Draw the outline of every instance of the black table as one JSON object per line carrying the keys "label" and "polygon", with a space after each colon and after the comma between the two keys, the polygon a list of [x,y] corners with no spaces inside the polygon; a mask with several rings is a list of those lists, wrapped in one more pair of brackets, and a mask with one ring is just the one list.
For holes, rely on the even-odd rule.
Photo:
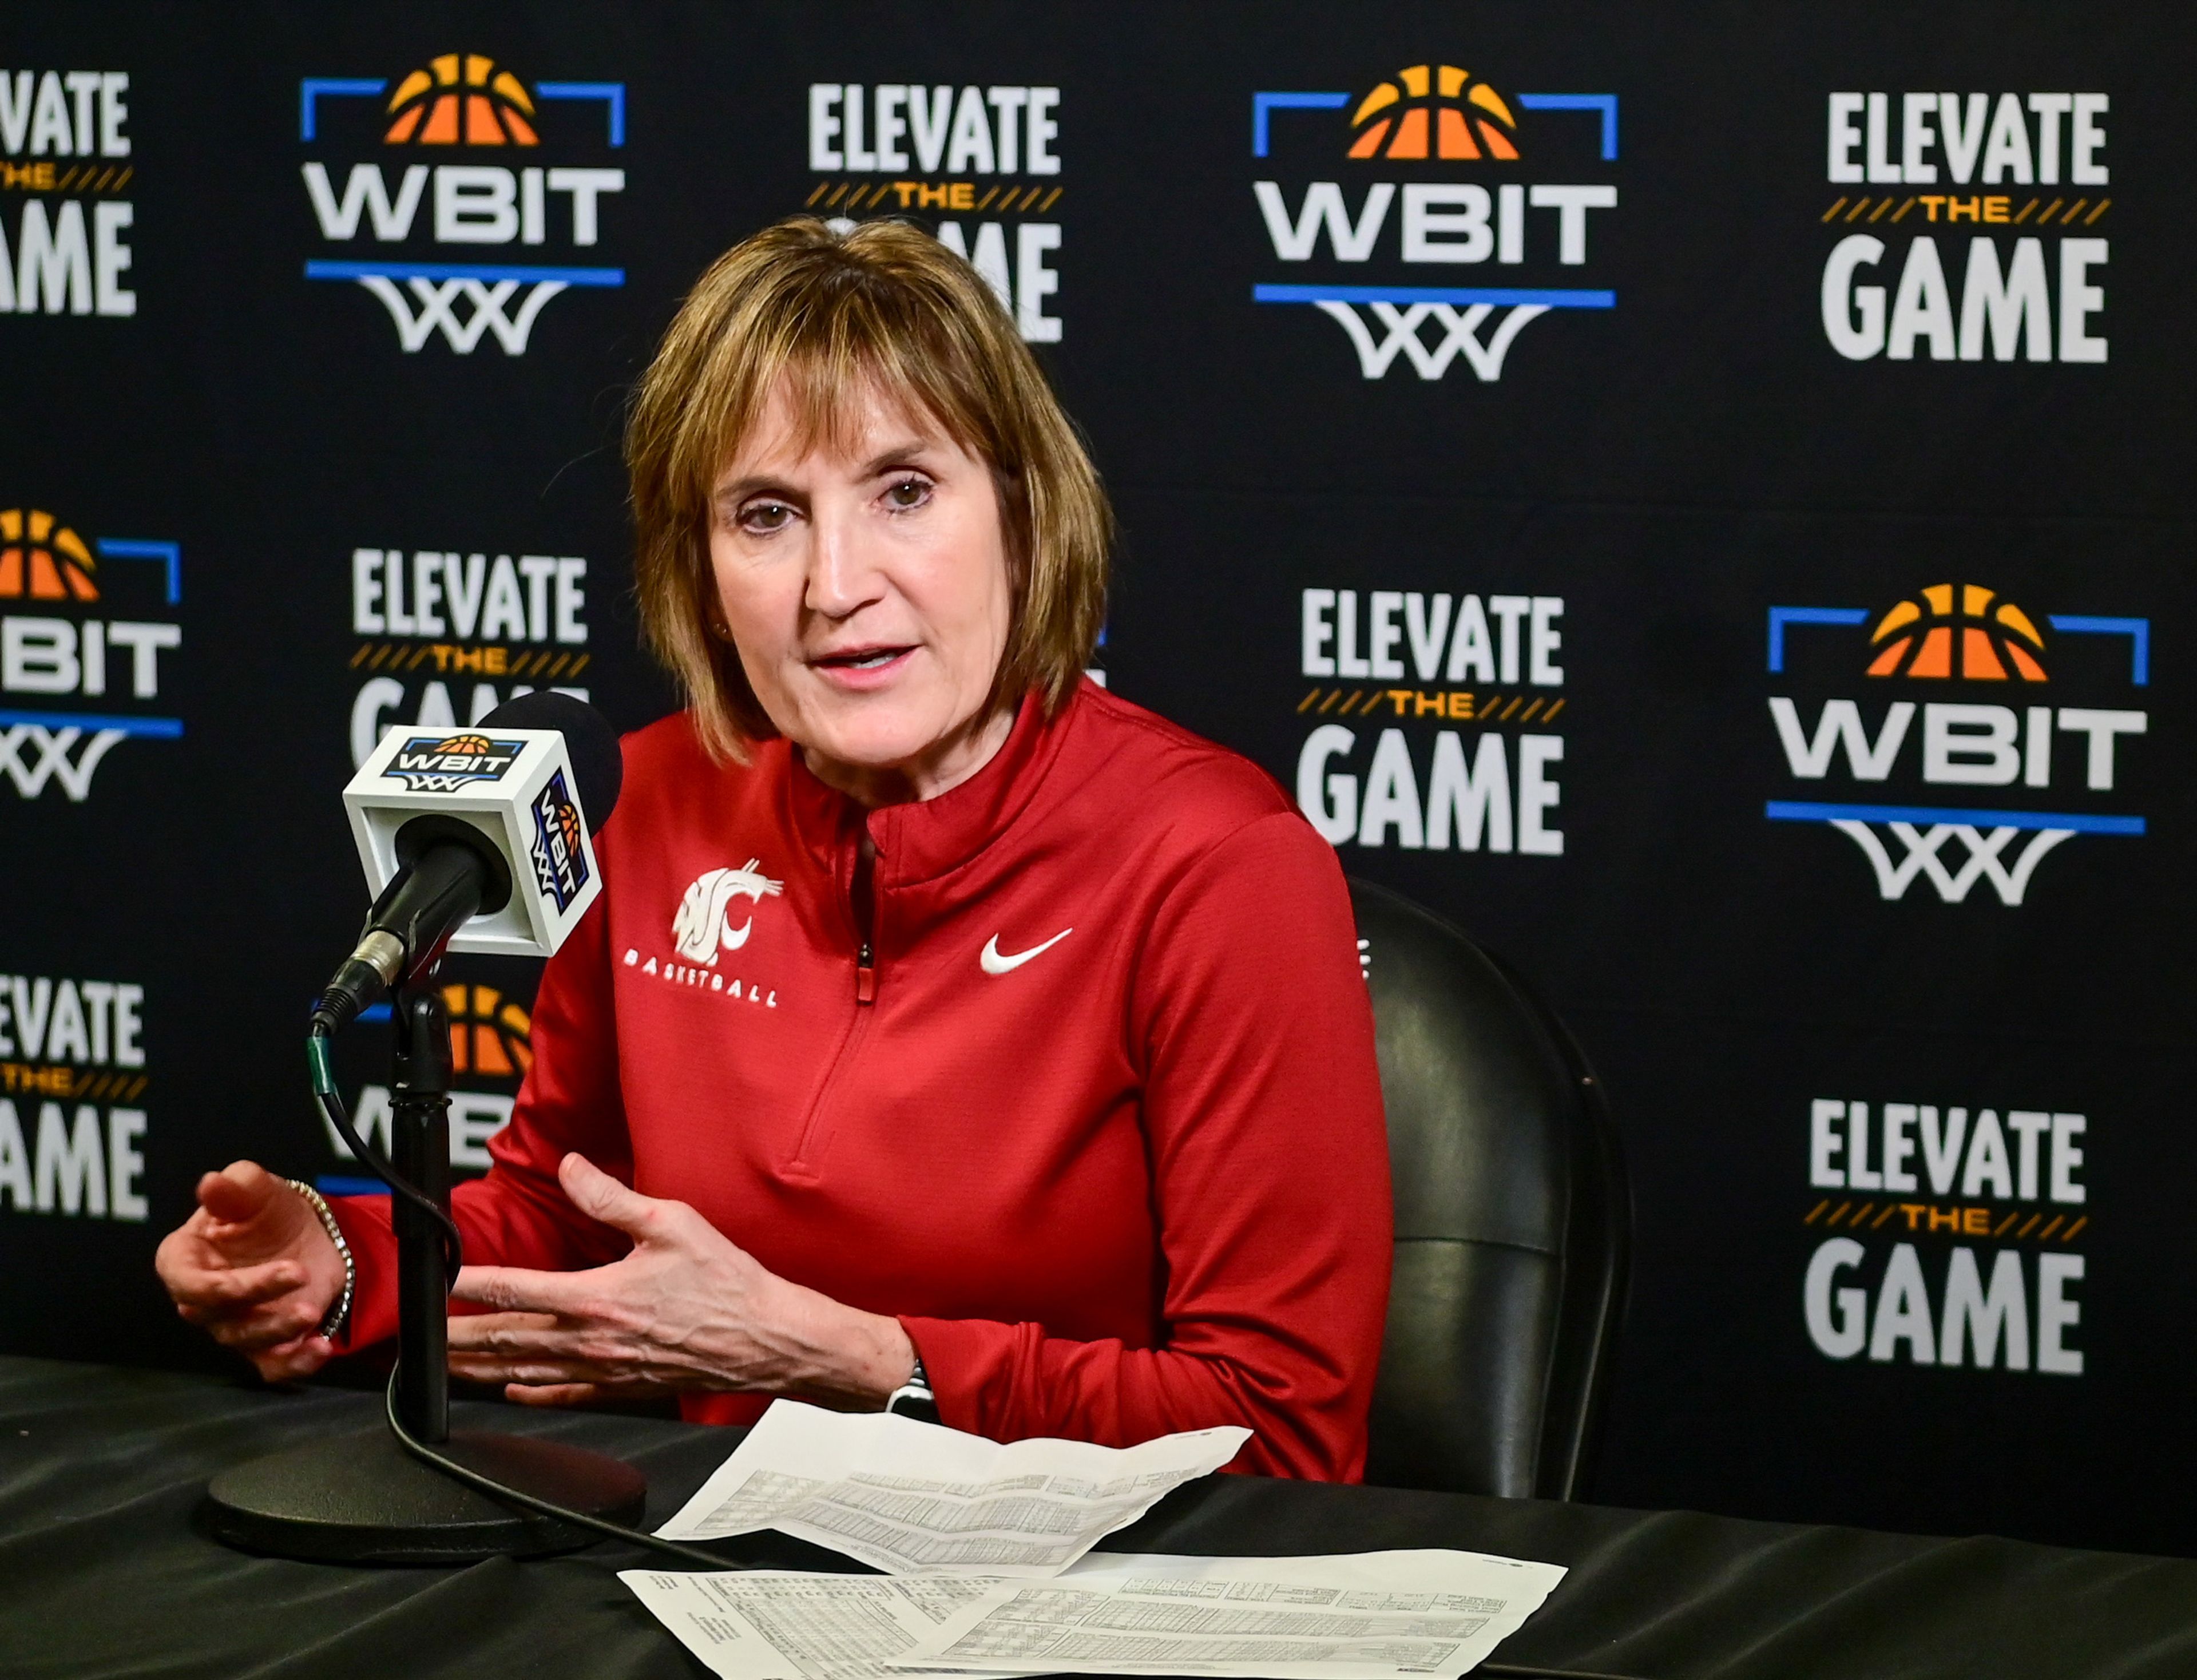
{"label": "black table", "polygon": [[[357,1568],[247,1557],[209,1538],[195,1512],[208,1476],[227,1465],[304,1440],[375,1427],[380,1396],[324,1388],[275,1393],[218,1379],[0,1358],[0,1674],[9,1680],[340,1676],[397,1680],[704,1676],[614,1577],[651,1555],[610,1543],[561,1559],[455,1568]],[[1572,1571],[1539,1615],[1498,1651],[1496,1660],[1659,1680],[2073,1677],[2197,1676],[2197,1562],[2051,1549],[1991,1538],[1940,1540],[1716,1518],[1220,1476],[1181,1490],[1106,1544],[1115,1550],[1253,1555],[1443,1545],[1553,1561]],[[651,1478],[650,1526],[681,1504],[738,1439],[733,1433],[644,1417],[564,1414],[461,1403],[456,1422],[564,1439],[624,1457]],[[774,1536],[723,1546],[748,1562],[849,1568],[844,1559]]]}

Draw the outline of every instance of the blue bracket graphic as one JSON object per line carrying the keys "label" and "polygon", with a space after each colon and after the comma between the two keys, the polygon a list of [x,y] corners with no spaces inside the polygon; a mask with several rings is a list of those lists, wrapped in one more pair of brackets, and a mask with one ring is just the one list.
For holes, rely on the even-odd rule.
{"label": "blue bracket graphic", "polygon": [[1269,304],[1359,303],[1536,305],[1547,308],[1611,309],[1616,304],[1614,291],[1470,287],[1425,287],[1300,284],[1257,284],[1253,288],[1254,302]]}
{"label": "blue bracket graphic", "polygon": [[489,282],[512,281],[520,282],[556,281],[568,286],[614,287],[624,285],[623,269],[611,268],[560,268],[549,266],[461,264],[309,259],[304,266],[306,278],[312,280],[357,280],[373,277],[439,281],[469,279]]}
{"label": "blue bracket graphic", "polygon": [[2144,618],[2055,615],[2048,617],[2048,622],[2055,632],[2070,634],[2125,634],[2131,639],[2131,685],[2137,686],[2148,686],[2149,622]]}
{"label": "blue bracket graphic", "polygon": [[1338,109],[1348,104],[1350,96],[1346,92],[1295,92],[1266,91],[1253,93],[1252,156],[1263,159],[1269,154],[1269,113],[1275,109]]}
{"label": "blue bracket graphic", "polygon": [[0,727],[27,725],[55,730],[72,727],[87,733],[110,729],[129,735],[155,739],[178,739],[185,733],[183,721],[177,718],[113,715],[56,713],[0,709]]}
{"label": "blue bracket graphic", "polygon": [[1864,623],[1869,613],[1864,609],[1771,606],[1768,611],[1768,671],[1779,674],[1784,669],[1784,631],[1788,623],[1826,624],[1845,626]]}
{"label": "blue bracket graphic", "polygon": [[1765,803],[1765,816],[1772,820],[1828,822],[1839,820],[1917,825],[1951,825],[2035,831],[2052,829],[2089,833],[2141,836],[2147,832],[2144,817],[2043,812],[1826,803],[1772,801]]}
{"label": "blue bracket graphic", "polygon": [[1516,97],[1523,108],[1533,110],[1589,110],[1601,113],[1601,155],[1603,161],[1615,161],[1619,155],[1618,125],[1619,96],[1612,94],[1522,93]]}
{"label": "blue bracket graphic", "polygon": [[391,1193],[387,1185],[375,1178],[324,1174],[316,1178],[315,1187],[325,1196],[389,1196]]}
{"label": "blue bracket graphic", "polygon": [[166,603],[171,605],[180,603],[180,545],[171,542],[113,538],[96,538],[94,546],[102,558],[152,559],[165,563]]}
{"label": "blue bracket graphic", "polygon": [[623,147],[625,136],[625,84],[621,83],[544,82],[536,84],[535,91],[539,98],[550,101],[603,101],[607,106],[608,144],[613,148]]}
{"label": "blue bracket graphic", "polygon": [[327,78],[306,78],[300,82],[300,138],[308,142],[316,139],[316,101],[322,96],[369,97],[380,95],[387,85],[385,79]]}

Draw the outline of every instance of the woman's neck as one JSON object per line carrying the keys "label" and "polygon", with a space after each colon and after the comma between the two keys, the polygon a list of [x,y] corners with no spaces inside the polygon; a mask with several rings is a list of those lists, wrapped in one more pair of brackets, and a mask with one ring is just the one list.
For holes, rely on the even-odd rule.
{"label": "woman's neck", "polygon": [[804,763],[819,780],[870,808],[905,802],[919,802],[934,798],[971,779],[997,756],[1012,732],[1017,711],[1012,707],[1003,707],[977,716],[936,742],[918,757],[892,766],[866,766],[834,759],[812,748],[802,748]]}

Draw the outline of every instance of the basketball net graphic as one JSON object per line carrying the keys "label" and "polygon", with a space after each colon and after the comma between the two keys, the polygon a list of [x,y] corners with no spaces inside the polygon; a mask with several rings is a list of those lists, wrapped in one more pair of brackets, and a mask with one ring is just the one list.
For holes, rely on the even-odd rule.
{"label": "basketball net graphic", "polygon": [[[568,288],[565,281],[543,280],[525,289],[515,313],[507,313],[507,306],[523,292],[520,281],[506,279],[490,283],[476,278],[457,278],[438,281],[414,277],[403,281],[412,303],[390,275],[363,275],[357,281],[384,304],[397,326],[401,348],[409,354],[419,351],[438,329],[454,352],[471,355],[486,333],[491,333],[507,355],[523,355],[540,311],[553,298]],[[467,320],[460,322],[455,307],[461,301],[470,307]]]}
{"label": "basketball net graphic", "polygon": [[[0,771],[25,800],[40,797],[49,779],[58,784],[72,802],[81,802],[88,797],[94,775],[102,758],[128,734],[121,729],[102,728],[89,733],[74,726],[54,729],[43,726],[20,723],[0,729]],[[72,762],[68,755],[81,739],[84,742]],[[26,760],[26,750],[35,756]]]}
{"label": "basketball net graphic", "polygon": [[[2037,831],[2009,865],[2006,855],[2019,828],[1996,826],[1986,834],[1974,825],[1938,823],[1924,830],[1907,821],[1892,821],[1884,827],[1904,848],[1904,855],[1895,864],[1888,848],[1866,821],[1840,818],[1828,823],[1854,841],[1869,860],[1883,900],[1899,901],[1918,876],[1927,878],[1945,903],[1961,903],[1979,880],[1987,879],[2004,905],[2019,907],[2032,876],[2042,858],[2074,834],[2074,830],[2049,828]],[[1949,868],[1942,853],[1947,842],[1957,837],[1968,854],[1956,870]]]}
{"label": "basketball net graphic", "polygon": [[[1481,382],[1498,381],[1508,350],[1524,327],[1549,310],[1545,304],[1522,304],[1510,307],[1482,342],[1475,334],[1494,312],[1494,305],[1474,303],[1461,310],[1446,303],[1417,303],[1400,310],[1393,303],[1376,301],[1365,308],[1386,335],[1377,344],[1365,321],[1349,303],[1322,299],[1313,305],[1343,327],[1356,351],[1364,379],[1383,379],[1401,353],[1423,380],[1440,380],[1461,354]],[[1422,326],[1431,319],[1442,334],[1431,348],[1421,334]]]}

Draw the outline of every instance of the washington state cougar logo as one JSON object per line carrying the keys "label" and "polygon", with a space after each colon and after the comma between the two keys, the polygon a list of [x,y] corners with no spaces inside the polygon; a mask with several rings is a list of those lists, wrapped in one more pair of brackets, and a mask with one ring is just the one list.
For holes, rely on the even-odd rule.
{"label": "washington state cougar logo", "polygon": [[730,924],[728,912],[733,899],[744,898],[756,905],[765,896],[780,895],[784,883],[759,873],[759,859],[752,858],[741,868],[720,868],[705,872],[688,887],[673,921],[673,934],[678,955],[687,961],[705,966],[715,966],[721,950],[739,950],[752,933],[752,913],[736,928]]}

